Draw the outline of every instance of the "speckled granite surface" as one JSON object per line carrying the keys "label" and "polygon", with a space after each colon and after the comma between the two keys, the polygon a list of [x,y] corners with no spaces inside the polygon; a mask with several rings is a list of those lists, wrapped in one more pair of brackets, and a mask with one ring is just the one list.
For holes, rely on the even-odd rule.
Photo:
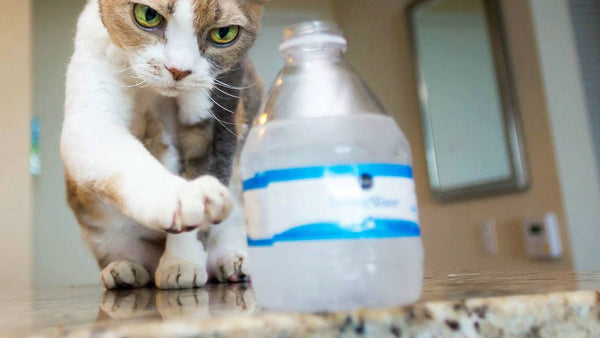
{"label": "speckled granite surface", "polygon": [[364,310],[351,312],[306,314],[290,313],[273,313],[257,309],[253,293],[249,285],[211,285],[203,289],[165,292],[147,289],[115,292],[105,292],[97,287],[47,290],[27,295],[11,295],[0,297],[0,336],[17,336],[26,334],[44,336],[164,337],[168,336],[221,337],[353,337],[357,336],[390,337],[600,337],[600,273],[584,273],[518,274],[512,275],[471,273],[451,275],[426,279],[422,300],[415,305],[399,308]]}

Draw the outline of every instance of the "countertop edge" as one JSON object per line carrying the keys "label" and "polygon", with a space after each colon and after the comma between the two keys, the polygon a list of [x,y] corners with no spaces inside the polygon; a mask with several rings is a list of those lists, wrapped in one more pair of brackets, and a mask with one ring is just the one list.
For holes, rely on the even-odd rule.
{"label": "countertop edge", "polygon": [[156,321],[131,323],[108,327],[98,326],[75,329],[68,332],[58,329],[45,333],[44,336],[84,336],[95,335],[139,337],[162,336],[229,337],[307,337],[316,336],[323,337],[358,336],[403,337],[420,335],[426,333],[436,336],[449,336],[458,335],[470,337],[481,336],[563,336],[578,333],[593,336],[600,336],[600,290],[563,292],[546,294],[471,299],[455,301],[431,301],[398,308],[315,314],[283,313],[258,313],[246,316],[194,319],[160,322]]}

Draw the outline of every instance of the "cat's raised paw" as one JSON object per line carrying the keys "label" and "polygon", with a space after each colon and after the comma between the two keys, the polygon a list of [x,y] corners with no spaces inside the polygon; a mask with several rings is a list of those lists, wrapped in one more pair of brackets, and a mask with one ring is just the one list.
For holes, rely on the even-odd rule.
{"label": "cat's raised paw", "polygon": [[106,289],[126,289],[143,287],[150,282],[150,278],[149,274],[145,268],[138,264],[126,261],[111,262],[101,273],[101,281]]}
{"label": "cat's raised paw", "polygon": [[229,190],[214,177],[210,176],[203,176],[190,182],[187,182],[180,193],[179,200],[179,207],[173,217],[173,226],[166,232],[173,233],[179,233],[193,230],[199,227],[211,224],[218,224],[224,221],[231,211],[232,205]]}
{"label": "cat's raised paw", "polygon": [[220,282],[230,282],[234,283],[242,281],[248,276],[246,260],[247,260],[247,255],[241,251],[236,253],[231,253],[216,261],[216,265],[212,269],[212,275]]}
{"label": "cat's raised paw", "polygon": [[208,277],[204,266],[182,260],[170,259],[161,261],[155,275],[155,282],[157,287],[161,289],[168,290],[186,289],[202,287],[206,284]]}

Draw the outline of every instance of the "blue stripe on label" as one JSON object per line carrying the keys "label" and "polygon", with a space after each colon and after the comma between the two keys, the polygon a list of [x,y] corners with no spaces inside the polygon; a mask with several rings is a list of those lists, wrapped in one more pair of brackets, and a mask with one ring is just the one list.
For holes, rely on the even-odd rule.
{"label": "blue stripe on label", "polygon": [[373,239],[420,237],[420,230],[418,224],[409,221],[399,220],[376,219],[374,220],[368,220],[357,226],[343,226],[338,223],[319,223],[306,225],[293,228],[275,236],[270,239],[260,239],[256,240],[248,237],[248,245],[252,247],[271,246],[278,242],[308,241],[321,240],[348,240]]}
{"label": "blue stripe on label", "polygon": [[260,189],[264,189],[271,183],[321,178],[327,176],[338,176],[349,175],[359,177],[363,175],[369,175],[372,177],[382,176],[387,177],[392,177],[413,178],[413,172],[411,167],[406,165],[390,164],[360,164],[356,165],[317,166],[313,167],[294,168],[286,169],[272,170],[256,174],[254,177],[244,181],[243,186],[244,191]]}

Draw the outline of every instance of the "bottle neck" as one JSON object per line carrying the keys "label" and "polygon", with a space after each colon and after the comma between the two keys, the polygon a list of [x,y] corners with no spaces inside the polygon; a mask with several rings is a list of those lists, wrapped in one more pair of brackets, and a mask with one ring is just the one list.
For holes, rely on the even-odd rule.
{"label": "bottle neck", "polygon": [[331,44],[332,45],[308,46],[300,46],[288,49],[281,52],[282,57],[285,59],[286,65],[296,65],[302,63],[317,61],[322,62],[322,61],[337,62],[343,61],[344,48],[342,46]]}

